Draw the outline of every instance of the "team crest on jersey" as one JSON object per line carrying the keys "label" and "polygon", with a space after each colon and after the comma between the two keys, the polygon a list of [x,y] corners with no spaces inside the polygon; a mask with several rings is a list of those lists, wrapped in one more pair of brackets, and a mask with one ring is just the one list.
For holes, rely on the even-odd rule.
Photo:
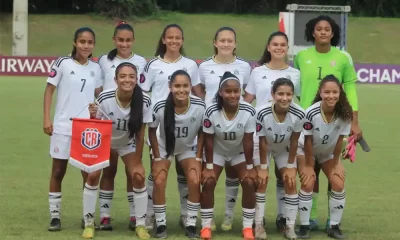
{"label": "team crest on jersey", "polygon": [[334,61],[331,61],[331,66],[334,67],[336,66],[336,61],[332,60]]}
{"label": "team crest on jersey", "polygon": [[310,122],[306,122],[303,124],[303,128],[306,130],[309,130],[313,129],[313,124]]}
{"label": "team crest on jersey", "polygon": [[141,74],[140,77],[140,81],[139,79],[140,83],[144,83],[145,82],[145,78],[144,74]]}
{"label": "team crest on jersey", "polygon": [[95,128],[88,128],[84,131],[82,132],[81,137],[81,145],[87,149],[89,150],[93,150],[97,148],[101,145],[101,138],[102,134]]}
{"label": "team crest on jersey", "polygon": [[237,126],[238,130],[239,129],[243,128],[243,124],[242,123],[238,123]]}
{"label": "team crest on jersey", "polygon": [[237,69],[235,69],[234,72],[235,75],[239,75],[239,70]]}
{"label": "team crest on jersey", "polygon": [[57,71],[54,69],[52,69],[49,74],[50,79],[51,78],[53,78],[57,75]]}
{"label": "team crest on jersey", "polygon": [[90,75],[91,77],[95,77],[95,73],[92,71],[91,70]]}
{"label": "team crest on jersey", "polygon": [[293,130],[291,126],[290,126],[287,128],[287,132],[291,132]]}
{"label": "team crest on jersey", "polygon": [[259,123],[257,123],[256,126],[256,131],[259,132],[262,130],[262,125]]}
{"label": "team crest on jersey", "polygon": [[194,123],[196,120],[195,116],[194,118],[193,116],[190,120],[191,123]]}
{"label": "team crest on jersey", "polygon": [[209,119],[205,119],[203,123],[204,127],[209,128],[213,125],[212,124],[210,120]]}

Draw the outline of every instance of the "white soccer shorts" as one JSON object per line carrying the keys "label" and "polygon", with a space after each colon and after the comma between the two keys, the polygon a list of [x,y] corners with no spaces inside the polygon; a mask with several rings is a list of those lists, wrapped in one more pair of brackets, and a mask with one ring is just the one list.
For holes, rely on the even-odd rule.
{"label": "white soccer shorts", "polygon": [[[167,159],[171,161],[174,160],[174,156],[179,162],[185,159],[192,158],[196,158],[196,152],[197,146],[193,146],[192,148],[186,150],[181,153],[176,154],[172,155]],[[159,151],[161,159],[166,159],[167,153],[165,149],[161,146],[159,144]]]}
{"label": "white soccer shorts", "polygon": [[50,138],[50,151],[49,153],[52,158],[56,159],[65,160],[69,160],[70,156],[71,136],[69,135],[65,135],[53,133],[51,137]]}
{"label": "white soccer shorts", "polygon": [[133,143],[129,143],[131,144],[120,146],[113,146],[110,148],[117,152],[120,157],[122,157],[126,155],[131,153],[136,152],[136,147]]}
{"label": "white soccer shorts", "polygon": [[[333,159],[333,153],[321,153],[319,154],[314,154],[313,159],[319,163],[320,164],[321,164],[329,160]],[[304,150],[305,149],[301,146],[299,146],[297,150],[297,155],[302,156],[304,156],[305,155]]]}
{"label": "white soccer shorts", "polygon": [[223,166],[227,165],[234,166],[241,163],[246,162],[244,153],[241,153],[235,156],[224,156],[214,152],[213,155],[213,163],[219,166],[225,167]]}

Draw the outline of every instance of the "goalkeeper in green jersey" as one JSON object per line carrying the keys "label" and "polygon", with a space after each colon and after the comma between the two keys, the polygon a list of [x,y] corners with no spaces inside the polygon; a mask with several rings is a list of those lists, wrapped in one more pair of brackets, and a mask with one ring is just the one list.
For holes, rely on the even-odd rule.
{"label": "goalkeeper in green jersey", "polygon": [[[351,128],[351,133],[357,140],[361,138],[362,132],[358,122],[358,104],[356,88],[357,75],[350,54],[337,48],[340,41],[340,34],[341,30],[339,26],[331,17],[322,15],[310,20],[306,25],[305,33],[305,37],[308,42],[313,42],[314,46],[301,51],[295,56],[294,63],[294,67],[300,70],[301,75],[300,80],[301,91],[300,98],[300,104],[302,108],[306,109],[311,106],[313,99],[317,92],[320,81],[326,76],[331,74],[338,78],[342,85],[353,110],[353,118]],[[316,162],[315,166],[316,178],[313,197],[313,204],[310,219],[310,230],[318,229],[316,205],[319,190],[318,181],[318,176],[321,169]],[[307,232],[299,233],[298,237],[301,238],[308,236]],[[328,218],[327,227],[330,227]],[[330,191],[330,185],[327,190]]]}

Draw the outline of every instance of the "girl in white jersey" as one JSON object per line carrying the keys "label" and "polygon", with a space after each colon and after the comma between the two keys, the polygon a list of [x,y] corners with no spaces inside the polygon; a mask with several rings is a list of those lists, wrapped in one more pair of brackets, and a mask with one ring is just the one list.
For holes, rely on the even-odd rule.
{"label": "girl in white jersey", "polygon": [[273,102],[267,103],[257,109],[257,135],[259,138],[259,155],[254,157],[254,164],[256,167],[260,181],[256,195],[255,232],[256,239],[268,239],[262,224],[264,215],[265,203],[265,197],[267,182],[268,170],[271,156],[274,158],[275,164],[283,176],[285,191],[285,214],[282,216],[286,219],[285,234],[286,239],[297,239],[294,229],[298,207],[298,197],[296,187],[296,164],[295,159],[298,146],[298,140],[303,127],[305,114],[303,109],[298,105],[292,102],[294,93],[294,86],[291,80],[284,78],[277,78],[274,83],[271,92]]}
{"label": "girl in white jersey", "polygon": [[254,239],[252,226],[255,212],[255,182],[256,172],[253,166],[253,135],[256,129],[255,110],[249,103],[240,100],[241,94],[241,88],[240,81],[236,76],[229,72],[225,72],[219,84],[219,90],[216,96],[216,102],[208,107],[204,115],[203,127],[205,148],[206,166],[202,173],[202,177],[201,212],[202,225],[201,236],[202,239],[211,239],[212,235],[211,223],[213,218],[214,210],[214,193],[217,181],[226,163],[231,165],[239,178],[242,186],[243,239]]}
{"label": "girl in white jersey", "polygon": [[[94,61],[90,60],[95,43],[95,34],[92,29],[85,27],[77,29],[74,36],[73,50],[70,57],[60,57],[54,63],[48,77],[44,97],[44,118],[43,129],[45,134],[51,136],[50,143],[50,155],[53,159],[49,193],[49,199],[51,222],[48,231],[57,231],[61,230],[60,212],[61,208],[61,184],[67,168],[68,160],[70,156],[70,149],[72,129],[72,122],[70,119],[75,117],[84,118],[89,118],[89,112],[86,106],[94,100],[95,89],[101,86],[101,70],[98,64]],[[53,94],[57,88],[57,97],[53,122],[50,120],[50,114]],[[85,183],[87,174],[81,172]]]}
{"label": "girl in white jersey", "polygon": [[[121,22],[115,27],[113,39],[116,48],[112,50],[106,55],[100,56],[99,63],[102,70],[103,82],[103,90],[116,89],[117,85],[115,79],[115,70],[118,65],[123,62],[128,62],[136,66],[137,74],[137,78],[141,75],[147,62],[145,58],[132,52],[132,46],[135,40],[134,31],[131,25],[125,22]],[[114,191],[114,181],[117,171],[118,161],[119,155],[114,151],[110,158],[110,166],[104,169],[103,172],[100,183],[99,201],[100,213],[100,230],[112,230],[111,219],[111,210]],[[125,170],[127,178],[127,196],[130,208],[130,215],[129,228],[134,230],[135,226],[135,207],[133,199],[134,194],[132,191],[133,187],[127,166]]]}
{"label": "girl in white jersey", "polygon": [[170,92],[168,98],[155,104],[153,110],[153,122],[149,126],[149,137],[152,148],[153,163],[152,170],[155,184],[154,186],[153,203],[157,227],[155,235],[155,238],[167,238],[166,211],[166,187],[168,172],[172,159],[176,158],[184,171],[188,184],[187,210],[186,229],[186,235],[189,239],[198,238],[196,227],[196,223],[198,212],[200,208],[200,185],[202,153],[201,150],[196,153],[195,144],[195,140],[197,136],[197,148],[203,149],[202,120],[205,110],[205,103],[199,98],[193,96],[189,96],[191,89],[191,82],[189,74],[182,70],[178,70],[172,74],[170,84]]}
{"label": "girl in white jersey", "polygon": [[[201,92],[201,86],[199,85],[198,68],[197,63],[193,60],[184,56],[183,42],[184,42],[183,30],[178,24],[170,24],[165,27],[159,41],[155,55],[156,57],[149,61],[144,70],[144,74],[140,77],[140,84],[143,90],[147,92],[152,91],[152,101],[154,104],[160,101],[167,99],[169,92],[169,81],[173,73],[178,70],[184,70],[189,74],[193,93],[198,97]],[[180,204],[181,216],[179,219],[181,226],[184,226],[184,219],[186,219],[186,205],[188,190],[185,175],[177,160],[176,163],[178,188],[180,196]],[[148,210],[147,214],[148,218],[147,225],[148,229],[152,229],[154,225],[154,213],[151,199],[148,205]],[[152,174],[149,174],[147,183],[149,198],[152,199],[152,195],[154,183]]]}
{"label": "girl in white jersey", "polygon": [[[141,89],[137,84],[137,69],[132,63],[124,62],[117,66],[115,73],[115,80],[117,85],[117,89],[106,90],[101,93],[97,99],[97,104],[91,104],[89,108],[90,112],[92,118],[103,119],[110,119],[114,122],[113,125],[111,148],[112,155],[116,153],[121,157],[127,168],[133,187],[133,197],[135,202],[136,222],[137,224],[135,230],[139,239],[149,239],[150,235],[145,227],[145,218],[147,203],[147,192],[145,184],[145,170],[142,163],[142,154],[144,143],[144,137],[146,125],[152,121],[151,101],[149,96],[143,93]],[[100,180],[101,170],[89,174],[83,193],[83,212],[85,223],[85,228],[83,234],[83,238],[94,238],[94,220],[97,197],[97,187]]]}
{"label": "girl in white jersey", "polygon": [[[208,58],[199,64],[199,72],[200,80],[205,90],[204,98],[207,105],[208,106],[215,102],[215,96],[218,91],[221,78],[224,73],[228,71],[238,77],[241,86],[245,86],[248,82],[250,77],[251,67],[249,63],[235,54],[236,46],[236,32],[231,27],[221,27],[215,34],[213,42],[214,44],[214,55]],[[239,188],[239,181],[234,171],[231,166],[227,165],[225,168],[226,175],[225,188],[226,192],[225,203],[225,216],[220,228],[225,231],[231,230],[232,228],[234,209]],[[212,229],[215,230],[216,228],[214,220],[212,224]]]}
{"label": "girl in white jersey", "polygon": [[343,239],[344,237],[340,229],[340,224],[345,204],[345,197],[346,195],[344,187],[345,177],[345,171],[340,158],[342,147],[344,137],[350,134],[351,124],[353,112],[341,84],[337,78],[332,75],[328,75],[320,83],[317,95],[313,101],[313,105],[306,110],[306,121],[304,124],[304,130],[299,141],[299,146],[297,159],[299,172],[302,185],[299,195],[300,225],[301,224],[298,234],[299,238],[310,238],[309,234],[310,230],[309,226],[310,212],[312,204],[312,193],[315,180],[314,166],[317,161],[328,179],[331,189],[329,200],[330,226],[327,229],[328,236],[337,239]]}
{"label": "girl in white jersey", "polygon": [[[286,78],[292,80],[294,87],[294,95],[299,97],[300,93],[300,71],[289,66],[287,62],[288,42],[288,38],[286,34],[278,31],[273,33],[269,36],[267,44],[263,54],[259,62],[258,61],[259,66],[254,68],[251,74],[249,82],[245,89],[245,93],[244,100],[251,103],[256,99],[256,108],[264,105],[271,101],[272,102],[271,89],[277,78]],[[285,208],[285,195],[284,184],[278,169],[275,164],[275,174],[277,178],[276,187],[276,195],[278,210],[276,221],[276,226],[280,231],[284,231],[285,225],[285,220],[284,216]],[[255,135],[254,139],[255,147],[254,145],[255,155],[258,155],[259,138]],[[258,198],[258,201],[263,201],[263,198]]]}

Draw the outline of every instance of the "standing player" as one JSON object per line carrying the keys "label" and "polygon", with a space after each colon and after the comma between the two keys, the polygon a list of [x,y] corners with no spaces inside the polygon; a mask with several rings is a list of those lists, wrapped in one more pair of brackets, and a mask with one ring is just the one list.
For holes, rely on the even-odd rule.
{"label": "standing player", "polygon": [[[191,79],[192,90],[195,96],[199,96],[201,93],[201,88],[198,75],[198,67],[195,61],[184,56],[183,44],[184,40],[183,31],[181,27],[176,24],[170,24],[165,27],[159,40],[155,56],[157,56],[148,62],[140,79],[140,84],[143,90],[147,92],[152,91],[153,93],[151,97],[154,104],[160,101],[167,99],[169,92],[169,81],[173,73],[178,70],[183,70],[187,72]],[[181,225],[185,227],[186,211],[186,205],[188,190],[185,176],[177,160],[176,161],[178,188],[180,194],[181,212],[181,216],[179,220]],[[147,215],[148,219],[146,225],[148,229],[152,229],[154,225],[154,214],[152,200],[152,195],[154,182],[152,174],[150,174],[147,183],[149,200]]]}
{"label": "standing player", "polygon": [[244,239],[254,239],[252,225],[254,220],[255,208],[255,184],[256,172],[253,167],[253,135],[256,129],[255,110],[249,103],[240,100],[241,96],[241,86],[239,78],[229,72],[225,72],[221,79],[219,86],[219,90],[216,95],[216,103],[210,105],[205,112],[203,125],[205,148],[206,166],[202,174],[201,215],[202,222],[201,239],[211,239],[212,235],[211,224],[214,213],[214,193],[217,182],[222,171],[227,162],[231,165],[239,178],[242,186],[243,236]]}
{"label": "standing player", "polygon": [[[236,32],[231,27],[221,27],[215,34],[213,42],[214,46],[214,55],[208,58],[199,64],[199,72],[200,80],[205,91],[205,95],[203,95],[207,106],[215,103],[215,96],[218,91],[221,78],[224,73],[228,71],[238,77],[241,87],[246,85],[249,80],[251,69],[251,67],[249,63],[235,54],[236,48]],[[226,180],[225,184],[226,188],[225,215],[224,219],[221,225],[221,230],[228,231],[232,229],[234,209],[239,188],[240,183],[234,170],[230,165],[225,166],[226,176]],[[213,220],[212,229],[217,230]]]}
{"label": "standing player", "polygon": [[[157,226],[155,238],[167,238],[166,211],[166,186],[169,168],[171,164],[171,160],[176,158],[181,166],[188,181],[187,214],[186,225],[186,235],[189,239],[198,238],[196,227],[196,223],[198,212],[200,208],[200,183],[203,142],[203,138],[201,129],[202,125],[202,120],[205,110],[205,103],[199,98],[190,96],[191,88],[191,80],[189,74],[182,70],[178,70],[172,74],[170,82],[170,92],[166,100],[163,100],[155,104],[153,110],[153,123],[149,125],[149,137],[153,152],[154,162],[152,168],[155,183],[153,193],[153,204]],[[198,141],[197,146],[199,150],[196,155],[195,144],[195,140],[196,136]]]}
{"label": "standing player", "polygon": [[[294,229],[298,207],[298,196],[296,186],[296,170],[297,166],[295,160],[299,137],[302,130],[305,116],[304,111],[301,107],[292,102],[294,94],[294,86],[291,80],[284,78],[279,78],[274,82],[271,92],[274,103],[267,103],[257,109],[257,135],[259,138],[259,155],[254,157],[254,161],[259,177],[264,180],[264,176],[268,176],[268,169],[270,161],[270,156],[274,157],[275,164],[280,171],[280,175],[284,176],[285,206],[284,217],[286,226],[284,226],[285,232],[285,237],[289,239],[297,239]],[[268,239],[262,224],[265,206],[265,195],[267,184],[266,179],[264,184],[260,184],[256,193],[255,234],[255,239]]]}
{"label": "standing player", "polygon": [[[73,49],[70,57],[61,57],[55,61],[50,72],[44,94],[44,117],[43,130],[45,134],[51,136],[50,143],[50,155],[53,159],[49,193],[49,200],[51,220],[48,231],[57,231],[61,230],[60,212],[61,208],[61,187],[63,178],[65,175],[70,154],[70,149],[72,129],[72,123],[70,119],[76,117],[85,118],[89,118],[89,112],[86,106],[94,100],[95,89],[101,87],[101,70],[98,64],[90,60],[95,44],[95,34],[93,30],[86,27],[76,29],[74,36]],[[57,88],[57,99],[55,109],[55,115],[52,123],[50,115],[53,94]],[[81,172],[85,182],[87,175]]]}
{"label": "standing player", "polygon": [[[304,130],[299,142],[298,160],[302,189],[299,194],[299,201],[300,219],[301,225],[298,233],[299,238],[309,238],[309,222],[312,192],[313,186],[309,183],[314,183],[315,174],[313,170],[314,161],[319,163],[331,186],[331,190],[329,198],[330,225],[327,229],[328,236],[337,239],[345,239],[339,227],[344,209],[346,193],[344,187],[345,175],[345,171],[340,159],[342,148],[343,138],[350,134],[351,123],[353,115],[352,108],[349,103],[342,87],[342,83],[333,75],[327,75],[321,82],[311,106],[306,111],[306,121],[304,125]],[[307,185],[307,189],[302,188]]]}
{"label": "standing player", "polygon": [[[114,122],[113,126],[111,146],[112,155],[120,155],[129,173],[130,179],[133,191],[133,197],[136,204],[135,207],[137,225],[135,229],[137,235],[139,239],[150,239],[150,236],[145,226],[145,221],[147,202],[147,190],[145,184],[145,170],[142,163],[142,154],[144,143],[144,137],[146,125],[152,121],[151,101],[149,96],[145,95],[137,84],[137,69],[132,63],[124,62],[117,66],[115,73],[115,80],[117,85],[117,89],[111,89],[102,92],[97,99],[98,107],[94,103],[89,106],[91,118],[104,119],[110,119]],[[94,237],[94,220],[97,197],[97,187],[100,180],[101,170],[89,174],[83,193],[83,212],[85,223],[85,228],[82,236],[86,239],[90,239]]]}
{"label": "standing player", "polygon": [[[340,34],[341,30],[339,26],[333,19],[328,16],[319,16],[309,21],[306,25],[305,32],[306,40],[314,43],[314,46],[298,53],[294,61],[294,67],[300,70],[301,74],[301,91],[300,104],[305,110],[311,105],[313,98],[317,92],[318,86],[323,77],[332,74],[338,78],[343,86],[353,110],[353,117],[351,129],[351,133],[355,136],[357,140],[361,138],[362,134],[358,121],[358,104],[356,88],[357,75],[350,54],[337,48],[340,42]],[[318,177],[320,170],[319,164],[316,162],[316,174],[317,178],[314,190],[313,201],[313,208],[311,214],[310,229],[318,229],[316,203],[319,190]],[[329,218],[326,225],[329,226]]]}
{"label": "standing player", "polygon": [[[132,64],[136,67],[138,78],[142,73],[147,62],[145,58],[132,52],[132,46],[135,40],[134,31],[131,25],[125,22],[121,22],[115,27],[113,39],[116,48],[112,50],[106,55],[101,55],[98,61],[102,70],[103,80],[103,90],[116,89],[117,85],[115,79],[115,70],[118,65],[123,62],[128,62]],[[117,170],[119,156],[115,150],[110,157],[110,166],[104,169],[100,182],[99,204],[100,206],[100,230],[112,230],[111,219],[111,210],[114,191],[114,181]],[[127,196],[130,207],[130,217],[129,228],[134,229],[136,224],[135,215],[135,205],[133,200],[134,196],[132,183],[127,166],[125,168],[127,179]]]}
{"label": "standing player", "polygon": [[[286,34],[282,32],[273,32],[270,36],[263,54],[259,62],[258,61],[259,66],[253,69],[249,82],[245,90],[244,100],[251,103],[256,99],[256,108],[263,106],[272,100],[271,89],[277,78],[286,78],[291,80],[294,86],[294,95],[299,98],[300,92],[300,71],[289,66],[286,60],[287,59],[288,45],[288,38]],[[276,187],[276,197],[278,205],[278,214],[276,220],[276,226],[280,231],[284,231],[286,218],[284,217],[285,209],[285,193],[284,184],[280,172],[275,163],[275,174],[277,178]],[[259,143],[259,139],[255,134],[254,139],[254,155],[258,156]],[[261,204],[265,204],[265,195],[258,194],[257,199],[257,203]],[[258,231],[261,235],[264,228],[258,227]]]}

